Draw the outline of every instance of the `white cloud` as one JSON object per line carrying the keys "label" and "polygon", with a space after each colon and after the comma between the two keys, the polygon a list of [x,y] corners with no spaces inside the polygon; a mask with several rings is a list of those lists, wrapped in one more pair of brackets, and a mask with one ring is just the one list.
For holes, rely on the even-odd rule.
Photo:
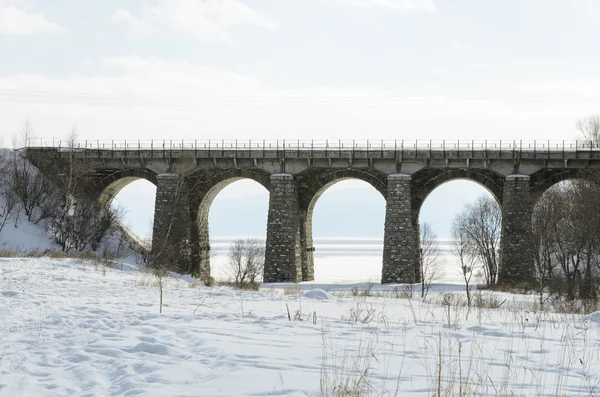
{"label": "white cloud", "polygon": [[0,1],[0,35],[19,36],[26,36],[44,34],[55,34],[65,30],[57,24],[47,19],[44,13],[34,12],[21,1],[14,1],[10,3]]}
{"label": "white cloud", "polygon": [[119,9],[113,15],[111,20],[116,23],[126,23],[133,33],[139,36],[149,36],[168,31],[182,32],[203,41],[211,41],[229,39],[230,30],[239,26],[248,25],[271,29],[275,28],[276,24],[266,17],[261,15],[253,9],[235,0],[160,0],[154,5],[148,5],[143,8],[141,14],[137,15],[127,10]]}
{"label": "white cloud", "polygon": [[435,0],[325,0],[327,1],[342,5],[365,7],[372,7],[396,10],[419,10],[436,11]]}
{"label": "white cloud", "polygon": [[19,128],[26,116],[31,119],[39,136],[60,138],[76,123],[81,137],[85,139],[221,139],[364,139],[368,137],[386,139],[491,139],[500,135],[504,139],[566,139],[575,138],[574,120],[597,111],[599,104],[600,80],[558,81],[498,86],[483,85],[455,91],[448,87],[424,86],[410,88],[352,87],[343,88],[309,87],[298,89],[282,89],[231,71],[201,66],[188,62],[171,62],[160,59],[135,56],[108,57],[96,61],[104,72],[99,75],[77,75],[61,78],[30,74],[0,77],[0,100],[6,101],[0,108],[0,137],[4,136],[4,142],[10,142],[10,135]]}

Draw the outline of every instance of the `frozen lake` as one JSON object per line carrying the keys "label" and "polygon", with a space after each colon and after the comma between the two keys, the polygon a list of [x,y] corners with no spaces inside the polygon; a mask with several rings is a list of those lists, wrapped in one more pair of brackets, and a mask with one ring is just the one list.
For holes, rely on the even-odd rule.
{"label": "frozen lake", "polygon": [[[315,283],[335,283],[380,282],[381,277],[383,244],[382,239],[370,239],[329,238],[314,240],[315,252]],[[233,238],[225,237],[216,237],[211,240],[212,257],[211,262],[211,273],[216,280],[223,280],[227,279],[225,272],[227,261],[227,253]],[[439,245],[440,256],[439,260],[445,263],[445,275],[438,281],[444,283],[461,283],[461,275],[457,268],[455,259],[450,250],[450,241],[440,240]]]}

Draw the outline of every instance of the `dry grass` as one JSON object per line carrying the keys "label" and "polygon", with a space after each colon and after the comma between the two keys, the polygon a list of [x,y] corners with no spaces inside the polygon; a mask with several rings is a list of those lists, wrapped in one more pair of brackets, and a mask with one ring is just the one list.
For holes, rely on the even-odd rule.
{"label": "dry grass", "polygon": [[261,283],[244,283],[224,282],[220,282],[216,285],[222,286],[226,286],[231,288],[235,290],[248,291],[259,291]]}
{"label": "dry grass", "polygon": [[300,295],[304,293],[304,289],[303,291],[297,284],[288,284],[290,285],[286,285],[283,291],[284,295]]}

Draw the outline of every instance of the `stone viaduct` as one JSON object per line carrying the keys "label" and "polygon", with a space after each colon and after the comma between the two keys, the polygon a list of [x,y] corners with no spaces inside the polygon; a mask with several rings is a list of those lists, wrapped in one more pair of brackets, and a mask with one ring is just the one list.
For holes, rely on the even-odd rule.
{"label": "stone viaduct", "polygon": [[28,159],[46,175],[58,175],[61,167],[77,167],[88,182],[85,193],[107,203],[127,184],[137,179],[146,179],[157,186],[153,236],[153,254],[155,261],[164,263],[181,272],[192,272],[204,279],[210,277],[210,253],[208,215],[213,198],[227,185],[242,178],[249,178],[263,185],[270,192],[264,277],[264,282],[299,282],[314,280],[312,216],[315,203],[327,188],[339,181],[350,178],[362,180],[374,187],[387,200],[381,283],[410,283],[419,281],[419,211],[426,197],[439,185],[455,179],[473,180],[486,188],[502,207],[501,265],[498,282],[507,283],[530,279],[533,275],[531,216],[534,204],[544,191],[555,183],[566,179],[592,177],[600,167],[600,150],[574,142],[433,141],[324,142],[308,141],[220,141],[87,142],[64,148],[58,144],[31,146],[24,150]]}

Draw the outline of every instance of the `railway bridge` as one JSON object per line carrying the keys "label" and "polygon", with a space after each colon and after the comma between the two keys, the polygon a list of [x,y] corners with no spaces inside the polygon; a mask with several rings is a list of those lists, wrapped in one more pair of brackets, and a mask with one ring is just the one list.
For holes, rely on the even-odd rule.
{"label": "railway bridge", "polygon": [[424,200],[439,185],[455,179],[472,180],[487,188],[502,208],[502,233],[500,253],[499,283],[508,283],[531,279],[534,271],[532,249],[531,215],[536,201],[554,183],[571,178],[594,178],[600,171],[600,149],[583,142],[519,141],[389,141],[310,141],[292,140],[126,141],[87,141],[65,145],[59,141],[32,141],[25,150],[27,158],[44,174],[54,177],[64,175],[64,169],[76,169],[86,182],[84,193],[108,204],[124,186],[137,179],[146,179],[157,186],[152,252],[155,261],[167,264],[179,272],[191,272],[204,279],[210,278],[210,253],[208,215],[213,198],[227,185],[242,178],[252,179],[265,187],[270,193],[267,228],[264,282],[298,282],[314,280],[312,216],[315,203],[327,188],[344,179],[359,179],[372,185],[386,200],[383,259],[381,283],[410,283],[419,281],[419,212]]}

